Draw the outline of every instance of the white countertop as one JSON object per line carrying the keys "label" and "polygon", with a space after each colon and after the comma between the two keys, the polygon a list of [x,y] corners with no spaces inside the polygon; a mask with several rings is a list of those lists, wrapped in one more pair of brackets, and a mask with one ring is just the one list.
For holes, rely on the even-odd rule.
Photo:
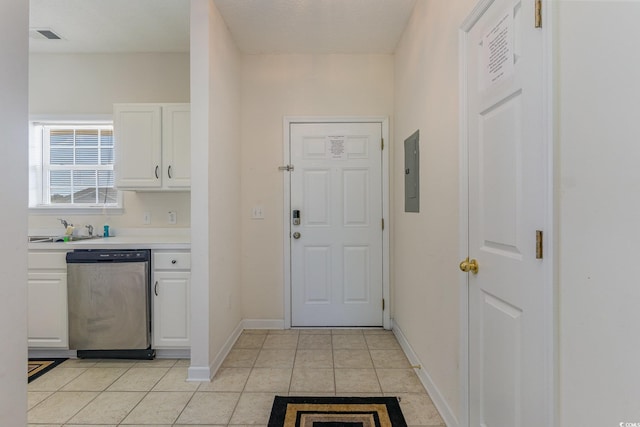
{"label": "white countertop", "polygon": [[[44,250],[53,249],[71,250],[78,249],[184,249],[189,250],[191,246],[190,243],[190,233],[188,229],[143,229],[139,230],[131,229],[129,230],[118,230],[118,234],[111,237],[72,241],[68,242],[55,242],[33,243],[28,244],[29,249],[40,249]],[[30,232],[30,235],[49,235],[46,233],[40,233]]]}

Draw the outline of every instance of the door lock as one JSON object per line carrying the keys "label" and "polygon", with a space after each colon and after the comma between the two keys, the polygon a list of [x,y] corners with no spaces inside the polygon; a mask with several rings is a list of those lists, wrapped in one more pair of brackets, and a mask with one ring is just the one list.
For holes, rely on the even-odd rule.
{"label": "door lock", "polygon": [[462,261],[459,265],[460,270],[464,272],[472,272],[473,274],[477,274],[478,272],[479,267],[477,261],[478,260],[473,259],[469,260],[468,256],[466,259]]}
{"label": "door lock", "polygon": [[299,239],[301,236],[302,235],[298,232],[294,232],[292,236],[293,236],[294,239]]}
{"label": "door lock", "polygon": [[296,210],[298,209],[292,211],[292,221],[293,225],[300,225],[300,210]]}

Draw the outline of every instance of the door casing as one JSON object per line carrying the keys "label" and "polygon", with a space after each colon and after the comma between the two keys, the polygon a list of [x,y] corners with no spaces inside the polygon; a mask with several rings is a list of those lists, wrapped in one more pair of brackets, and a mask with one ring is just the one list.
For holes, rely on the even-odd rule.
{"label": "door casing", "polygon": [[[555,64],[553,58],[554,13],[552,3],[543,0],[542,13],[542,42],[543,56],[542,87],[543,131],[547,165],[546,188],[546,201],[544,247],[544,255],[547,265],[544,284],[545,290],[545,362],[549,368],[550,377],[546,379],[548,418],[546,425],[552,427],[559,425],[558,417],[557,386],[557,332],[558,328],[557,309],[557,215],[555,185],[556,173],[554,128],[555,130],[554,85],[553,80]],[[469,195],[467,108],[467,88],[465,83],[467,70],[466,56],[473,42],[467,39],[467,33],[487,9],[493,4],[494,0],[479,0],[474,8],[461,24],[459,30],[459,201],[459,260],[465,259],[468,255],[469,239],[468,225]],[[458,416],[458,427],[469,427],[470,396],[469,390],[469,293],[468,274],[461,273],[459,283],[459,366],[460,412]]]}
{"label": "door casing", "polygon": [[[385,146],[382,152],[382,187],[383,217],[385,221],[385,226],[383,232],[383,278],[382,289],[385,302],[385,308],[383,312],[383,328],[391,329],[390,281],[390,246],[389,239],[390,235],[389,182],[389,154],[391,146],[389,136],[389,117],[374,116],[285,116],[283,122],[283,165],[290,165],[290,126],[295,123],[382,123],[382,134]],[[292,320],[291,312],[292,308],[291,297],[291,253],[290,220],[291,205],[290,201],[291,177],[289,172],[283,171],[283,178],[283,257],[284,263],[283,267],[284,275],[284,327],[287,329],[291,328]]]}

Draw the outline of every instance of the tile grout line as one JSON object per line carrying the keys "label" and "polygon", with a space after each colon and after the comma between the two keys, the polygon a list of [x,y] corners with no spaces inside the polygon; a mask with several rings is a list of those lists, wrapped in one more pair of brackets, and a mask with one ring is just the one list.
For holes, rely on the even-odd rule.
{"label": "tile grout line", "polygon": [[[238,399],[235,404],[228,421],[227,426],[230,426],[231,421],[237,410],[240,402],[245,392],[247,384],[252,373],[261,351],[264,347],[264,344],[269,333],[267,333],[262,341],[262,343],[258,349],[258,353],[255,358],[253,362],[246,380],[245,381],[239,395]],[[241,335],[244,334],[244,330]],[[215,380],[215,375],[214,378]]]}
{"label": "tile grout line", "polygon": [[[61,424],[64,426],[72,419],[76,416],[90,404],[94,401],[106,391],[106,389],[112,385],[130,369],[131,369],[131,366],[126,369],[123,372],[101,391],[97,392],[96,396],[88,402],[81,408],[65,421]],[[98,362],[93,366],[88,368],[83,374],[90,370],[98,367],[100,363]],[[60,393],[64,391],[59,390]],[[81,375],[78,376],[77,378]],[[72,381],[69,382],[68,384]]]}

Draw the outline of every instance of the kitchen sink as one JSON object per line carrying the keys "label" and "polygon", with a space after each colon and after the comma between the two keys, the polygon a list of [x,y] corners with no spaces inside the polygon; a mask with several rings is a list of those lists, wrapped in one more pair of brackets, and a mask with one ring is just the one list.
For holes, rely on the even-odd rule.
{"label": "kitchen sink", "polygon": [[51,236],[28,236],[28,242],[30,243],[34,243],[53,242],[55,237]]}
{"label": "kitchen sink", "polygon": [[28,236],[28,243],[39,243],[64,242],[66,237],[68,239],[65,241],[77,241],[95,239],[101,238],[101,236],[72,236],[74,235],[68,236],[64,235],[58,236],[43,236],[36,235],[32,236]]}

